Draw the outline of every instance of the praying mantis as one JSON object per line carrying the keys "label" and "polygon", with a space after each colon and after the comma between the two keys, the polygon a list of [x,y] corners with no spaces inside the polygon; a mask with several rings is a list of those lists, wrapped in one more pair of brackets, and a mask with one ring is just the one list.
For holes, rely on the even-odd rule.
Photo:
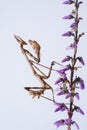
{"label": "praying mantis", "polygon": [[[21,51],[25,57],[31,69],[33,74],[39,81],[41,85],[40,87],[34,86],[36,87],[24,87],[25,91],[26,89],[32,97],[32,98],[36,97],[41,98],[39,97],[44,97],[43,95],[46,89],[47,90],[51,90],[52,92],[52,99],[49,99],[54,102],[55,100],[54,95],[54,91],[53,89],[45,80],[49,78],[51,74],[51,72],[52,70],[57,71],[53,69],[52,68],[55,63],[61,66],[62,66],[61,64],[54,61],[51,62],[50,67],[46,67],[46,66],[40,64],[40,50],[41,48],[38,42],[36,41],[29,40],[27,44],[21,37],[20,37],[16,35],[14,35],[15,38],[18,43],[19,43]],[[40,70],[36,65],[37,64],[46,68],[49,70],[48,75],[47,75]],[[31,45],[35,52],[36,56],[35,56],[28,50],[24,48],[24,47],[28,45]],[[38,70],[40,73],[40,74],[37,72]]]}

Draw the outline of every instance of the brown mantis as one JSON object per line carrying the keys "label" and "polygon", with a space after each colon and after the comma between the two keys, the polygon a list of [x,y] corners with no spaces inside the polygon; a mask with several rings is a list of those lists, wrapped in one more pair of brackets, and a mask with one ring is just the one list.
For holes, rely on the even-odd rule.
{"label": "brown mantis", "polygon": [[[55,63],[61,66],[62,66],[61,64],[54,61],[52,61],[50,66],[49,68],[43,65],[39,64],[40,60],[40,50],[41,48],[38,42],[30,40],[29,40],[27,44],[23,39],[16,35],[14,35],[15,38],[20,45],[20,48],[28,63],[35,77],[40,81],[41,85],[41,87],[23,87],[29,92],[30,96],[31,94],[33,98],[37,96],[38,98],[43,97],[45,97],[41,95],[43,95],[45,90],[51,90],[52,92],[52,99],[49,100],[55,101],[53,88],[44,80],[47,79],[50,77],[51,73],[52,70],[56,71],[53,69],[52,68]],[[49,69],[48,75],[44,74],[35,64],[41,65],[42,66],[48,69]],[[24,46],[27,45],[28,45],[28,43],[31,45],[35,52],[36,56],[34,56],[31,52],[30,54],[29,50],[25,49]],[[38,70],[41,74],[40,74],[36,71]],[[34,60],[29,59],[31,58]]]}

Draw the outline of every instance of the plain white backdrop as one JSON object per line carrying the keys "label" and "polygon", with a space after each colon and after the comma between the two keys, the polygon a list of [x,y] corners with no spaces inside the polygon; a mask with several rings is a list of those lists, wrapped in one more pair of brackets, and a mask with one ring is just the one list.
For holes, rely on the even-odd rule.
{"label": "plain white backdrop", "polygon": [[[3,130],[56,130],[56,128],[53,124],[55,121],[64,117],[65,117],[64,113],[54,113],[55,107],[53,103],[42,98],[39,100],[36,98],[33,100],[24,89],[24,86],[32,86],[38,84],[38,81],[34,77],[24,57],[21,52],[18,44],[13,36],[15,34],[21,36],[26,42],[30,39],[35,40],[39,42],[41,46],[41,63],[46,64],[44,65],[50,66],[50,62],[53,60],[60,62],[66,55],[71,53],[71,51],[66,51],[66,47],[73,41],[70,39],[61,37],[61,34],[68,31],[71,21],[66,21],[62,20],[62,17],[70,13],[74,6],[70,6],[70,7],[62,5],[63,0],[10,0],[4,1],[6,0],[0,0],[0,129]],[[84,19],[80,24],[80,32],[84,31],[85,33],[79,44],[78,53],[79,57],[82,55],[85,60],[85,63],[87,63],[87,54],[86,56],[87,48],[87,32],[86,25],[87,21],[86,12],[87,3],[85,0],[80,9],[80,14]],[[87,119],[87,103],[86,99],[87,95],[87,87],[85,91],[81,91],[80,96],[80,101],[77,102],[85,112],[85,117],[79,114],[75,114],[74,118],[78,123],[80,125],[80,129],[86,129],[87,127],[86,123]],[[78,72],[85,82],[85,86],[87,83],[87,65],[80,69],[80,72]],[[49,78],[49,83],[55,88],[57,87],[53,84],[57,78],[57,74],[53,73],[50,80]],[[66,127],[61,127],[58,129],[64,130]],[[45,72],[47,73],[47,69]]]}

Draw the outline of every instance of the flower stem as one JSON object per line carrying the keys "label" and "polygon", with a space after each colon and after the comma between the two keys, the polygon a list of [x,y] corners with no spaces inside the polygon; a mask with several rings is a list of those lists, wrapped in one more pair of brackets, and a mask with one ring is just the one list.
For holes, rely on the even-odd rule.
{"label": "flower stem", "polygon": [[[74,91],[75,93],[75,88],[73,84],[74,73],[75,69],[74,71],[76,60],[77,48],[78,47],[74,48],[74,52],[73,57],[71,70],[70,79],[70,90],[73,96]],[[76,0],[75,5],[75,14],[76,12],[75,20],[76,28],[75,30],[74,41],[77,45],[78,43],[78,0]],[[68,118],[71,119],[72,119],[73,113],[73,106],[74,98],[72,95],[70,98],[70,104],[68,114]],[[71,130],[71,125],[70,123],[67,127],[67,130]]]}

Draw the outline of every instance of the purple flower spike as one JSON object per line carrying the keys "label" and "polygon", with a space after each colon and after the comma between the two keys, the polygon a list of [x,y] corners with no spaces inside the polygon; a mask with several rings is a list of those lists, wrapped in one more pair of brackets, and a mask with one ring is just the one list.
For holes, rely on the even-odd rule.
{"label": "purple flower spike", "polygon": [[68,16],[64,16],[63,19],[67,20],[68,19],[73,19],[75,17],[72,15],[66,15]]}
{"label": "purple flower spike", "polygon": [[63,118],[62,120],[57,121],[53,124],[57,126],[57,128],[61,126],[61,124],[62,126],[64,122]]}
{"label": "purple flower spike", "polygon": [[64,1],[63,4],[71,4],[75,2],[71,0],[66,0],[68,1]]}
{"label": "purple flower spike", "polygon": [[62,63],[70,60],[72,58],[70,56],[66,56],[62,61]]}

